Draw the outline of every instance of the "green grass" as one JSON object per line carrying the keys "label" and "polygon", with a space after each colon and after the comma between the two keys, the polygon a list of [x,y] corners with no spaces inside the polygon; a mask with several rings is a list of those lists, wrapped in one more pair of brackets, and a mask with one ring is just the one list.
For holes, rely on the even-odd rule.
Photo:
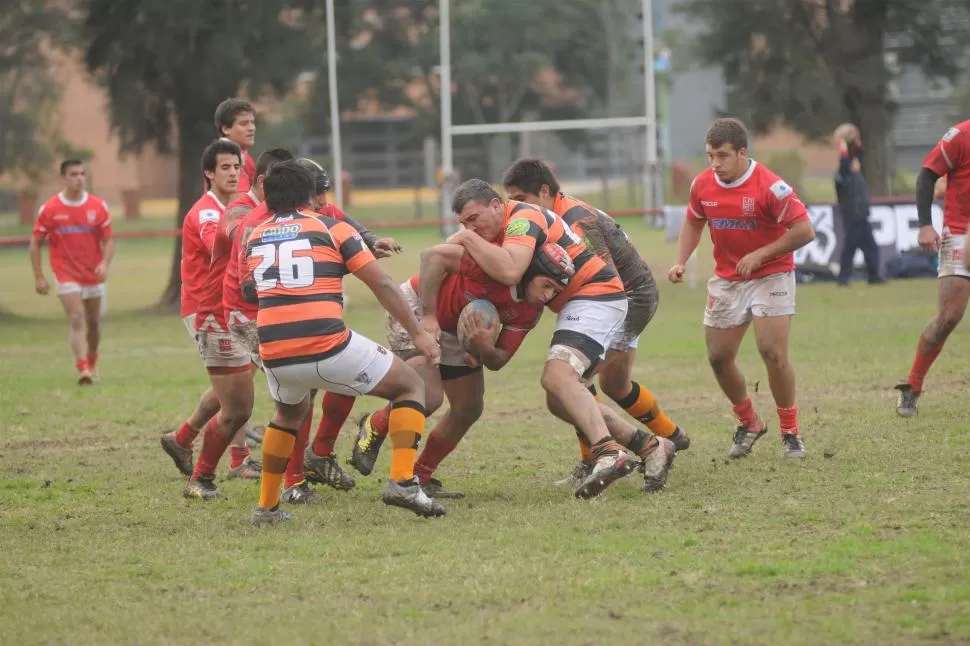
{"label": "green grass", "polygon": [[[970,344],[958,330],[928,380],[922,415],[909,421],[895,417],[892,384],[907,370],[918,331],[934,309],[935,283],[927,280],[839,290],[823,284],[800,288],[792,348],[800,389],[801,421],[811,457],[803,464],[786,464],[774,433],[746,461],[727,462],[733,420],[706,364],[701,319],[706,290],[662,286],[661,309],[642,342],[635,376],[650,387],[695,442],[677,461],[666,492],[650,497],[638,493],[638,475],[617,483],[599,500],[581,502],[550,484],[572,468],[576,451],[572,432],[545,413],[538,377],[553,318],[548,315],[505,372],[488,375],[487,412],[462,446],[441,466],[440,477],[469,496],[450,503],[447,518],[428,522],[379,503],[388,457],[349,494],[323,490],[324,504],[295,511],[292,523],[256,531],[246,524],[258,493],[255,483],[220,482],[230,499],[208,505],[182,500],[182,480],[158,445],[158,436],[187,417],[207,379],[177,317],[148,314],[167,277],[171,241],[120,241],[110,286],[100,386],[81,390],[74,383],[64,324],[55,298],[35,296],[24,250],[0,253],[5,280],[0,327],[0,634],[8,644],[346,643],[357,644],[591,644],[595,643],[738,644],[863,644],[966,643],[970,638],[970,582],[966,402]],[[359,283],[349,278],[351,326],[381,340],[381,312]],[[758,407],[777,428],[763,368],[749,338],[740,357]],[[657,273],[663,275],[675,251],[657,233],[631,221],[626,225]],[[385,264],[401,280],[415,268],[417,250],[435,240],[429,233],[404,233],[406,255]],[[257,378],[257,421],[271,414],[263,379]],[[351,423],[337,445],[342,459],[350,451]],[[369,398],[357,403],[353,417],[378,405]],[[699,264],[702,280],[711,268],[706,259]]]}

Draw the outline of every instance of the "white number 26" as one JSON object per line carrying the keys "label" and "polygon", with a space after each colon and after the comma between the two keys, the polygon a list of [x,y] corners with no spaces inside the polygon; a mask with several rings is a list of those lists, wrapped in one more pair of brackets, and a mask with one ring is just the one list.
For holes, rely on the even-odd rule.
{"label": "white number 26", "polygon": [[[310,286],[314,282],[313,259],[308,256],[294,256],[294,252],[311,250],[311,241],[306,239],[300,239],[281,242],[277,244],[265,244],[253,247],[250,252],[252,256],[262,258],[259,264],[254,270],[254,280],[258,292],[273,289],[279,284],[286,288],[301,288]],[[279,280],[272,278],[266,278],[265,274],[278,260]]]}

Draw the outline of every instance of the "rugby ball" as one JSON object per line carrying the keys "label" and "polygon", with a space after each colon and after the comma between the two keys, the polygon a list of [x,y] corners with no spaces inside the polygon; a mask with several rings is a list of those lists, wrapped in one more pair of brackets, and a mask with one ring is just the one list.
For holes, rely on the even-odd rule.
{"label": "rugby ball", "polygon": [[493,344],[496,341],[501,330],[501,325],[497,309],[492,302],[484,299],[477,299],[470,302],[462,309],[458,320],[457,335],[460,344],[465,351],[470,351],[470,345],[468,339],[463,333],[466,323],[473,314],[477,314],[484,325],[489,326],[499,323],[495,326],[496,332],[492,339]]}

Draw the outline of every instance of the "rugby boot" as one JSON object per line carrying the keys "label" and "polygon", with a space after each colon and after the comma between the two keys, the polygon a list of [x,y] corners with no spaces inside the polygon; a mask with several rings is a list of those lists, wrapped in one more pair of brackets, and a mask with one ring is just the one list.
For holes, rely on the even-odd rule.
{"label": "rugby boot", "polygon": [[320,484],[324,484],[340,491],[348,491],[354,488],[356,484],[355,480],[345,471],[341,468],[334,453],[327,456],[316,456],[312,450],[312,446],[308,446],[304,455],[304,474],[308,481]]}
{"label": "rugby boot", "polygon": [[728,456],[735,459],[744,457],[750,454],[755,443],[759,439],[768,431],[767,426],[759,415],[751,428],[740,425],[737,428],[733,438],[733,444]]}
{"label": "rugby boot", "polygon": [[378,457],[385,436],[380,435],[370,422],[372,414],[366,414],[358,423],[359,430],[358,439],[354,446],[352,456],[347,462],[352,466],[362,475],[366,476],[371,474]]}
{"label": "rugby boot", "polygon": [[409,481],[398,482],[389,479],[383,492],[382,500],[386,505],[395,506],[410,510],[421,517],[440,517],[446,514],[445,508],[426,494],[416,477]]}
{"label": "rugby boot", "polygon": [[917,391],[909,383],[901,383],[894,388],[899,391],[896,409],[897,414],[902,417],[909,417],[916,416],[918,413],[921,391]]}

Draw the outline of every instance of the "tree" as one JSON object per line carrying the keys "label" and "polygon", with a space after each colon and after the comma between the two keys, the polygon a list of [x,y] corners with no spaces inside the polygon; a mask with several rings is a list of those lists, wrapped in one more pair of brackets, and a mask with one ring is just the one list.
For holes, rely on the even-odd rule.
{"label": "tree", "polygon": [[35,181],[53,166],[53,153],[59,143],[59,133],[56,109],[59,97],[58,85],[51,74],[50,54],[71,44],[70,24],[56,2],[48,0],[23,0],[16,2],[6,0],[3,4],[9,6],[0,11],[0,175],[9,174],[22,176]]}
{"label": "tree", "polygon": [[918,64],[930,78],[954,78],[970,38],[968,5],[944,0],[796,0],[747,0],[740,12],[737,3],[720,0],[686,0],[680,10],[705,24],[706,29],[696,37],[696,53],[701,61],[722,66],[728,88],[727,111],[744,119],[758,133],[766,132],[780,120],[812,139],[826,138],[841,121],[858,123],[866,150],[865,174],[874,195],[886,195],[889,189],[888,151],[894,108],[889,91],[893,73],[887,54],[895,56],[900,64]]}
{"label": "tree", "polygon": [[[249,97],[257,97],[268,89],[282,94],[314,58],[307,32],[319,24],[313,5],[283,0],[163,0],[79,0],[84,14],[82,33],[87,44],[85,54],[86,65],[108,91],[112,124],[125,152],[134,152],[153,142],[161,152],[171,152],[173,140],[179,157],[178,225],[204,189],[199,162],[203,148],[217,136],[212,120],[216,104],[244,90]],[[162,298],[163,306],[179,303],[181,246],[176,240],[170,279]]]}

